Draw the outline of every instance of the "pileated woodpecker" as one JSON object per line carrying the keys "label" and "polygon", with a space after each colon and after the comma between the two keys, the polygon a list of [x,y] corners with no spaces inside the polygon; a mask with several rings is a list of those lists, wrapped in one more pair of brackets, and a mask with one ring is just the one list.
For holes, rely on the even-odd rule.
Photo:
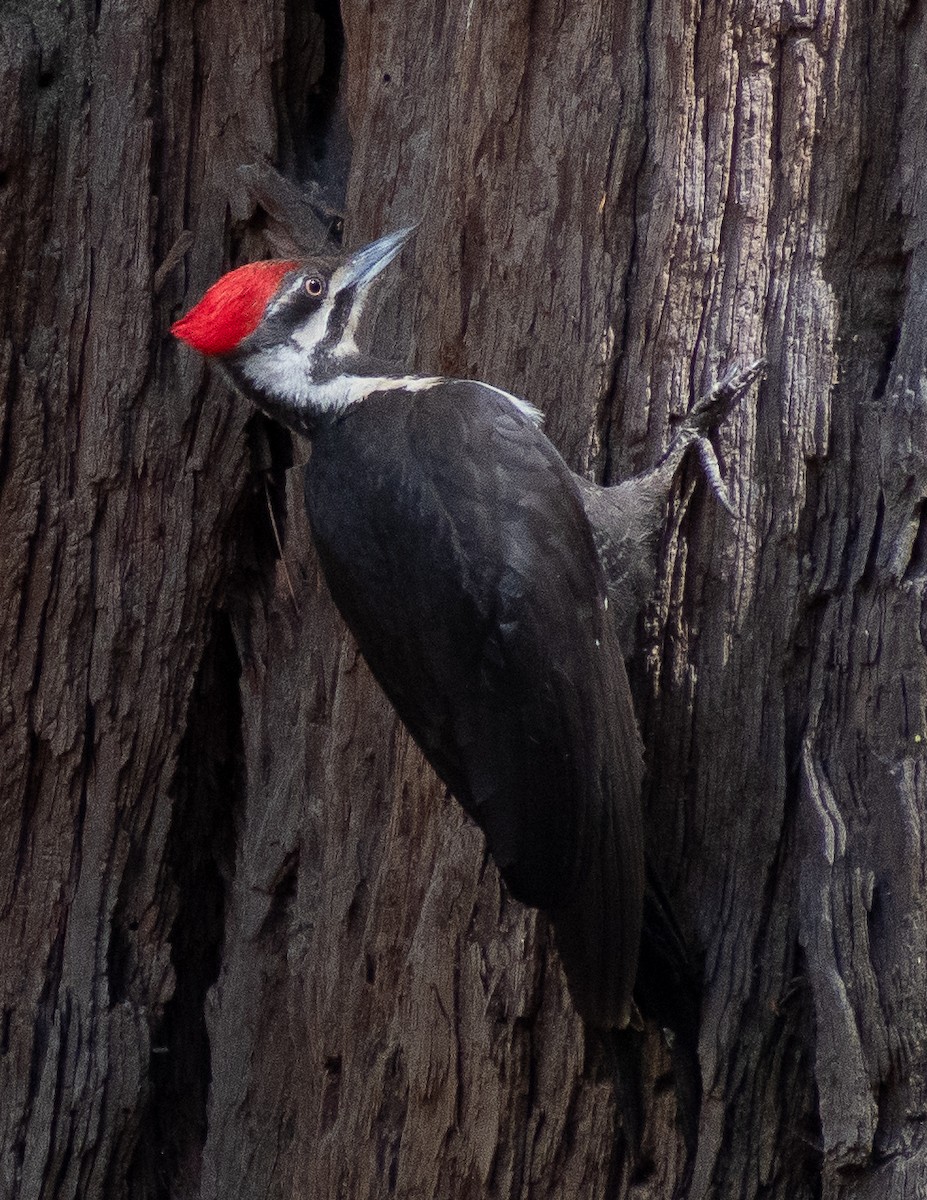
{"label": "pileated woodpecker", "polygon": [[[662,464],[635,490],[597,489],[574,476],[540,428],[540,414],[532,406],[485,382],[404,374],[360,352],[355,337],[371,284],[400,250],[410,231],[403,229],[347,256],[253,263],[225,274],[171,331],[218,365],[235,387],[264,412],[313,442],[305,477],[305,500],[318,554],[331,594],[377,680],[437,774],[484,831],[490,851],[514,897],[549,914],[575,1006],[586,1021],[603,1030],[623,1030],[632,1016],[645,890],[641,805],[642,754],[614,617],[627,628],[633,606],[631,584],[621,584],[611,611],[602,560],[636,559],[629,573],[640,575],[660,505],[683,452],[704,431],[710,404],[687,426]],[[670,915],[650,888],[646,913],[659,934],[640,960],[642,972],[661,977],[659,991],[672,991],[685,951]]]}
{"label": "pileated woodpecker", "polygon": [[400,250],[410,231],[403,229],[345,257],[252,263],[227,273],[171,331],[217,363],[239,391],[270,416],[313,441],[304,495],[319,559],[332,596],[380,685],[433,768],[481,828],[505,882],[515,898],[549,913],[575,1005],[586,1020],[602,1029],[628,1025],[638,958],[644,883],[641,801],[642,754],[622,655],[610,613],[604,577],[575,478],[539,427],[540,415],[532,406],[482,382],[403,374],[365,356],[356,345],[357,324],[372,282]]}

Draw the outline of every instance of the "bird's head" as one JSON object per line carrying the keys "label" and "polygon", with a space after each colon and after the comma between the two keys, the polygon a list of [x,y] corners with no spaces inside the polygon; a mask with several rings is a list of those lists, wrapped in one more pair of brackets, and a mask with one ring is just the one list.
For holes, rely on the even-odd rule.
{"label": "bird's head", "polygon": [[351,254],[298,260],[269,260],[238,267],[220,278],[185,316],[174,323],[170,332],[221,366],[240,390],[277,417],[281,403],[303,406],[348,368],[347,364],[358,355],[355,331],[372,282],[399,252],[413,230],[409,228],[393,232]]}

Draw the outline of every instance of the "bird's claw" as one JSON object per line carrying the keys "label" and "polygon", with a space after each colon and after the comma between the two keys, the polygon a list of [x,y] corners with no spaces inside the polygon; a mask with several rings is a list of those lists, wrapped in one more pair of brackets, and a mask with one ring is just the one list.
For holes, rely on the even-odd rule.
{"label": "bird's claw", "polygon": [[687,415],[684,424],[702,433],[706,433],[717,426],[732,410],[743,395],[764,370],[766,363],[765,358],[760,358],[745,367],[735,364],[731,365],[718,381],[699,399]]}
{"label": "bird's claw", "polygon": [[696,403],[683,420],[661,462],[661,470],[673,476],[690,448],[694,448],[709,486],[724,509],[733,517],[737,515],[721,473],[716,453],[707,435],[727,417],[748,389],[761,374],[766,365],[766,360],[761,358],[744,367],[734,363],[721,377]]}
{"label": "bird's claw", "polygon": [[738,514],[732,503],[725,483],[721,473],[717,457],[714,448],[707,437],[701,436],[695,439],[693,446],[697,454],[708,485],[722,506],[733,518],[737,518]]}

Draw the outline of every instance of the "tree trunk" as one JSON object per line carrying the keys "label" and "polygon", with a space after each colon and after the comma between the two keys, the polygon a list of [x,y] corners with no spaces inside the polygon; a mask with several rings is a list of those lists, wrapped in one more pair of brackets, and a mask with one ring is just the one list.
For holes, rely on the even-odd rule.
{"label": "tree trunk", "polygon": [[[0,23],[0,614],[0,1195],[16,1200],[302,1197],[830,1197],[848,1200],[925,1195],[927,668],[927,455],[927,20],[914,3],[575,3],[362,4],[295,1],[8,3]],[[631,671],[649,766],[644,800],[651,854],[704,966],[698,1150],[687,1164],[662,1033],[648,1028],[643,1062],[647,1118],[637,1156],[617,1133],[610,1073],[573,1012],[545,922],[507,897],[476,829],[437,784],[368,675],[322,586],[302,508],[299,464],[306,455],[167,337],[168,323],[228,266],[341,228],[350,244],[420,219],[415,246],[384,280],[374,335],[382,350],[409,347],[414,367],[488,380],[542,407],[548,433],[575,469],[611,483],[656,461],[679,417],[731,360],[768,357],[767,378],[716,437],[738,518],[732,521],[690,471],[675,492]]]}

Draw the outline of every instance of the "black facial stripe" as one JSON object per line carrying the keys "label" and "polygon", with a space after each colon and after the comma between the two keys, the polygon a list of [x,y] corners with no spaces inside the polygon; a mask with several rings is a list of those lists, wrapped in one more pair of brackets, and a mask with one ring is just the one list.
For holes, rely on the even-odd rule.
{"label": "black facial stripe", "polygon": [[328,320],[325,332],[319,344],[318,349],[320,356],[325,354],[334,349],[341,341],[349,323],[356,293],[356,286],[351,286],[343,289],[336,294]]}

